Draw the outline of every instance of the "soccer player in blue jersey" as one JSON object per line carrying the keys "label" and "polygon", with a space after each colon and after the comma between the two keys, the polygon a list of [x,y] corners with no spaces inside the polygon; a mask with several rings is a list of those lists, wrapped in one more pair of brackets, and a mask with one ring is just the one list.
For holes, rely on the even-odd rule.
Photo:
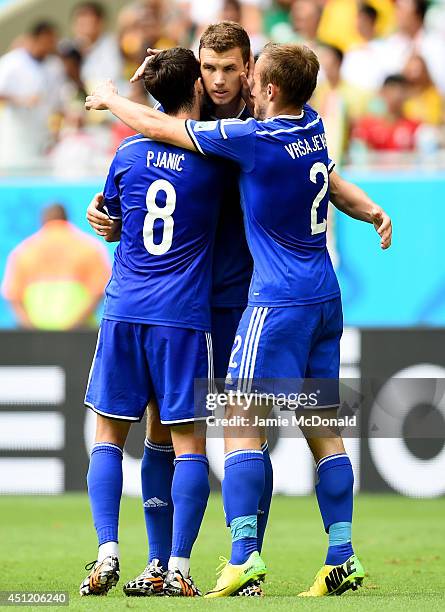
{"label": "soccer player in blue jersey", "polygon": [[[119,579],[118,523],[122,484],[122,463],[123,449],[131,423],[140,421],[151,398],[156,398],[161,423],[169,427],[176,460],[168,450],[172,474],[166,499],[151,499],[152,503],[162,508],[172,502],[174,510],[170,535],[168,573],[159,570],[157,580],[152,581],[153,589],[169,595],[195,596],[200,594],[189,574],[190,554],[198,533],[209,495],[208,462],[205,453],[205,433],[198,423],[206,418],[205,406],[200,405],[194,394],[194,382],[197,378],[213,380],[210,300],[213,246],[221,197],[214,193],[211,203],[207,198],[215,184],[225,184],[227,172],[226,164],[174,146],[156,142],[139,134],[123,141],[111,165],[104,191],[104,207],[111,219],[121,219],[120,241],[115,253],[112,277],[106,289],[105,307],[84,403],[97,413],[96,439],[92,450],[87,480],[92,512],[99,543],[98,557],[80,588],[81,595],[104,595]],[[163,104],[166,113],[171,117],[199,119],[203,94],[198,63],[192,52],[184,49],[173,49],[162,53],[145,69],[145,83]],[[155,552],[165,534],[156,532],[156,524],[150,543]]]}
{"label": "soccer player in blue jersey", "polygon": [[[254,261],[254,273],[249,294],[249,304],[240,323],[234,345],[229,373],[242,392],[249,392],[253,380],[256,388],[265,379],[274,379],[276,393],[280,393],[280,380],[286,393],[289,378],[321,378],[338,380],[340,339],[342,331],[342,314],[339,288],[326,247],[326,219],[329,196],[338,207],[359,219],[373,223],[381,238],[381,248],[387,248],[392,240],[390,219],[358,188],[342,180],[333,170],[334,164],[329,160],[322,120],[307,104],[315,88],[319,66],[316,56],[307,47],[271,45],[265,48],[255,69],[254,99],[256,120],[228,120],[204,122],[178,121],[119,97],[112,83],[102,85],[87,99],[86,108],[108,109],[136,129],[150,136],[190,148],[194,147],[203,154],[217,155],[234,161],[241,169],[240,184],[247,238]],[[304,595],[321,596],[356,588],[365,574],[351,546],[352,501],[353,473],[341,437],[333,433],[328,437],[307,437],[316,462],[319,479],[316,490],[325,529],[329,536],[329,546],[325,564],[318,574],[313,586]],[[257,510],[264,483],[264,464],[257,434],[247,438],[231,437],[231,431],[227,437],[223,500],[232,535],[232,555],[209,597],[229,596],[248,580],[265,577],[266,568],[257,551]],[[336,392],[329,402],[339,403]]]}
{"label": "soccer player in blue jersey", "polygon": [[[224,205],[221,209],[217,226],[213,258],[211,311],[214,370],[216,379],[225,379],[234,337],[240,320],[246,306],[253,265],[245,236],[239,195],[237,170],[234,166],[232,178],[227,183],[224,195]],[[170,555],[171,539],[172,505],[168,500],[172,474],[172,449],[169,430],[160,423],[156,406],[152,404],[147,417],[147,430],[141,472],[141,476],[146,527],[149,538],[149,553],[148,564],[141,574],[124,584],[124,592],[130,596],[143,596],[155,594],[161,568],[165,566]],[[201,119],[235,118],[246,119],[251,116],[242,95],[246,95],[247,74],[253,71],[249,36],[238,23],[222,22],[208,27],[201,36],[199,56],[203,83],[206,93],[206,101],[201,114]],[[258,545],[261,550],[269,512],[273,486],[273,474],[267,443],[264,438],[262,445],[265,473],[265,486],[260,502],[258,522]],[[109,241],[119,239],[120,233],[119,221],[110,221],[108,216],[97,210],[102,204],[102,197],[99,193],[89,207],[87,217],[94,229]],[[260,593],[260,585],[250,585],[241,593],[247,595]],[[150,55],[141,66],[133,80],[143,77]],[[166,500],[167,506],[160,506],[152,500]]]}

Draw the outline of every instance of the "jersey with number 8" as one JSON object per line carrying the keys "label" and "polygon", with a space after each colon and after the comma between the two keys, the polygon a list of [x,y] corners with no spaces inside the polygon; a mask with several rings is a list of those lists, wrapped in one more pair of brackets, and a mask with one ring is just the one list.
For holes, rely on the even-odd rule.
{"label": "jersey with number 8", "polygon": [[325,133],[321,118],[309,105],[305,105],[300,116],[283,115],[260,121],[250,119],[246,121],[226,120],[202,123],[189,120],[186,124],[188,132],[197,150],[204,154],[215,155],[234,161],[241,167],[240,188],[247,239],[254,262],[254,270],[249,295],[249,306],[288,306],[310,304],[327,301],[338,297],[340,293],[338,282],[326,246],[327,217],[329,197],[329,172],[335,167],[328,156]]}
{"label": "jersey with number 8", "polygon": [[208,331],[210,327],[210,299],[213,243],[219,211],[221,187],[225,183],[227,170],[225,164],[170,145],[158,143],[138,135],[125,140],[119,148],[111,165],[104,190],[105,208],[111,218],[122,218],[121,240],[115,252],[112,277],[106,289],[104,318],[113,320],[175,326]]}

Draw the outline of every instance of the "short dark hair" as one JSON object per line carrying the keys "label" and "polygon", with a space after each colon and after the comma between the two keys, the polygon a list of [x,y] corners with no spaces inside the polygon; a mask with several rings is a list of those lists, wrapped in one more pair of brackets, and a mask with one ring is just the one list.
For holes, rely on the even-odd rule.
{"label": "short dark hair", "polygon": [[383,83],[383,87],[397,85],[401,86],[405,86],[408,85],[408,81],[406,77],[404,75],[400,74],[393,74],[386,77]]}
{"label": "short dark hair", "polygon": [[56,25],[52,22],[48,20],[43,20],[33,24],[29,30],[29,35],[35,38],[43,34],[51,34],[56,33],[57,29]]}
{"label": "short dark hair", "polygon": [[105,9],[103,5],[97,2],[91,1],[87,1],[77,4],[73,9],[73,15],[77,15],[83,12],[89,12],[95,15],[97,19],[105,19],[106,15]]}
{"label": "short dark hair", "polygon": [[365,2],[359,5],[359,13],[361,13],[367,17],[374,23],[377,21],[378,16],[378,12],[376,8],[370,4],[369,4]]}
{"label": "short dark hair", "polygon": [[243,60],[245,63],[249,61],[251,48],[249,36],[244,28],[239,23],[228,21],[223,21],[216,24],[212,24],[208,26],[201,36],[199,46],[199,53],[204,48],[208,48],[218,53],[222,53],[230,50],[234,48],[240,48]]}
{"label": "short dark hair", "polygon": [[174,114],[181,110],[191,110],[195,97],[195,84],[200,75],[200,66],[193,52],[188,49],[177,47],[162,51],[152,57],[146,66],[144,73],[144,84],[146,89],[154,98],[160,102],[165,112],[169,114]]}
{"label": "short dark hair", "polygon": [[415,11],[418,17],[420,17],[422,21],[423,21],[428,10],[430,4],[429,0],[413,0],[414,6]]}
{"label": "short dark hair", "polygon": [[82,54],[77,46],[72,42],[68,40],[62,40],[58,46],[58,52],[61,58],[66,59],[73,59],[76,63],[81,64],[82,62]]}
{"label": "short dark hair", "polygon": [[67,213],[65,207],[61,203],[55,202],[45,207],[42,211],[42,223],[44,224],[50,221],[60,220],[63,221],[67,221],[68,219]]}
{"label": "short dark hair", "polygon": [[233,8],[240,13],[242,8],[240,0],[224,0],[224,8],[232,7]]}
{"label": "short dark hair", "polygon": [[265,88],[269,82],[279,87],[284,103],[301,107],[311,98],[317,84],[317,80],[320,64],[314,52],[306,46],[294,44],[283,44],[269,43],[264,49],[260,57],[265,59],[265,64],[261,71],[261,86]]}
{"label": "short dark hair", "polygon": [[337,59],[340,65],[341,64],[342,64],[344,56],[344,54],[342,50],[336,46],[335,45],[327,44],[323,44],[322,47],[327,50],[331,52]]}

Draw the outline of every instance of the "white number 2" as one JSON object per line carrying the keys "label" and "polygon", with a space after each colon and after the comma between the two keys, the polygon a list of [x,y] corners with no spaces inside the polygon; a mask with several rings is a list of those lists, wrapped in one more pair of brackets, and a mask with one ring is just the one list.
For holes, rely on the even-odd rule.
{"label": "white number 2", "polygon": [[237,335],[234,340],[234,344],[232,350],[229,363],[229,368],[236,368],[238,364],[234,360],[235,355],[237,354],[241,347],[242,343],[242,337],[239,335]]}
{"label": "white number 2", "polygon": [[310,180],[316,184],[318,175],[322,174],[324,181],[323,185],[320,191],[314,201],[311,210],[311,234],[314,235],[322,233],[326,231],[327,223],[326,219],[319,223],[317,221],[318,208],[328,190],[329,180],[329,175],[325,164],[317,161],[312,167],[310,171]]}
{"label": "white number 2", "polygon": [[[150,254],[157,255],[165,254],[170,248],[172,244],[173,236],[174,221],[172,216],[176,205],[176,192],[174,187],[169,181],[163,180],[156,180],[150,186],[147,192],[146,199],[146,204],[148,212],[145,218],[143,229],[143,234],[144,246]],[[154,244],[154,224],[156,219],[161,219],[164,225],[163,230],[162,241],[158,244]],[[157,206],[156,201],[157,194],[161,191],[165,192],[166,196],[166,203],[164,207]]]}

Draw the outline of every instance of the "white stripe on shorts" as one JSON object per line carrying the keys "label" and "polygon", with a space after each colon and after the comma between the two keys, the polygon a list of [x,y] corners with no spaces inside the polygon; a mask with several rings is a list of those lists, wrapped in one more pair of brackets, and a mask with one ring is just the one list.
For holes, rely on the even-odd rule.
{"label": "white stripe on shorts", "polygon": [[207,347],[208,361],[208,393],[214,393],[214,375],[213,354],[212,337],[210,332],[205,332],[206,338]]}
{"label": "white stripe on shorts", "polygon": [[258,308],[254,307],[253,311],[250,318],[248,328],[244,339],[244,343],[241,361],[240,368],[238,375],[238,391],[242,390],[241,389],[241,382],[243,377],[247,348],[254,320],[257,313]]}
{"label": "white stripe on shorts", "polygon": [[252,351],[255,340],[258,327],[261,317],[263,311],[263,307],[259,307],[257,312],[249,339],[248,348],[243,377],[242,388],[242,392],[246,392],[247,382],[249,374]]}
{"label": "white stripe on shorts", "polygon": [[90,383],[97,354],[98,350],[100,337],[101,333],[101,327],[100,325],[98,332],[96,344],[94,353],[89,373],[86,389],[85,396],[85,400],[88,393]]}
{"label": "white stripe on shorts", "polygon": [[266,306],[263,311],[259,322],[258,327],[253,346],[253,350],[252,355],[250,367],[246,381],[246,385],[245,392],[250,393],[252,386],[252,381],[253,381],[256,362],[256,358],[260,339],[265,319],[268,311]]}

